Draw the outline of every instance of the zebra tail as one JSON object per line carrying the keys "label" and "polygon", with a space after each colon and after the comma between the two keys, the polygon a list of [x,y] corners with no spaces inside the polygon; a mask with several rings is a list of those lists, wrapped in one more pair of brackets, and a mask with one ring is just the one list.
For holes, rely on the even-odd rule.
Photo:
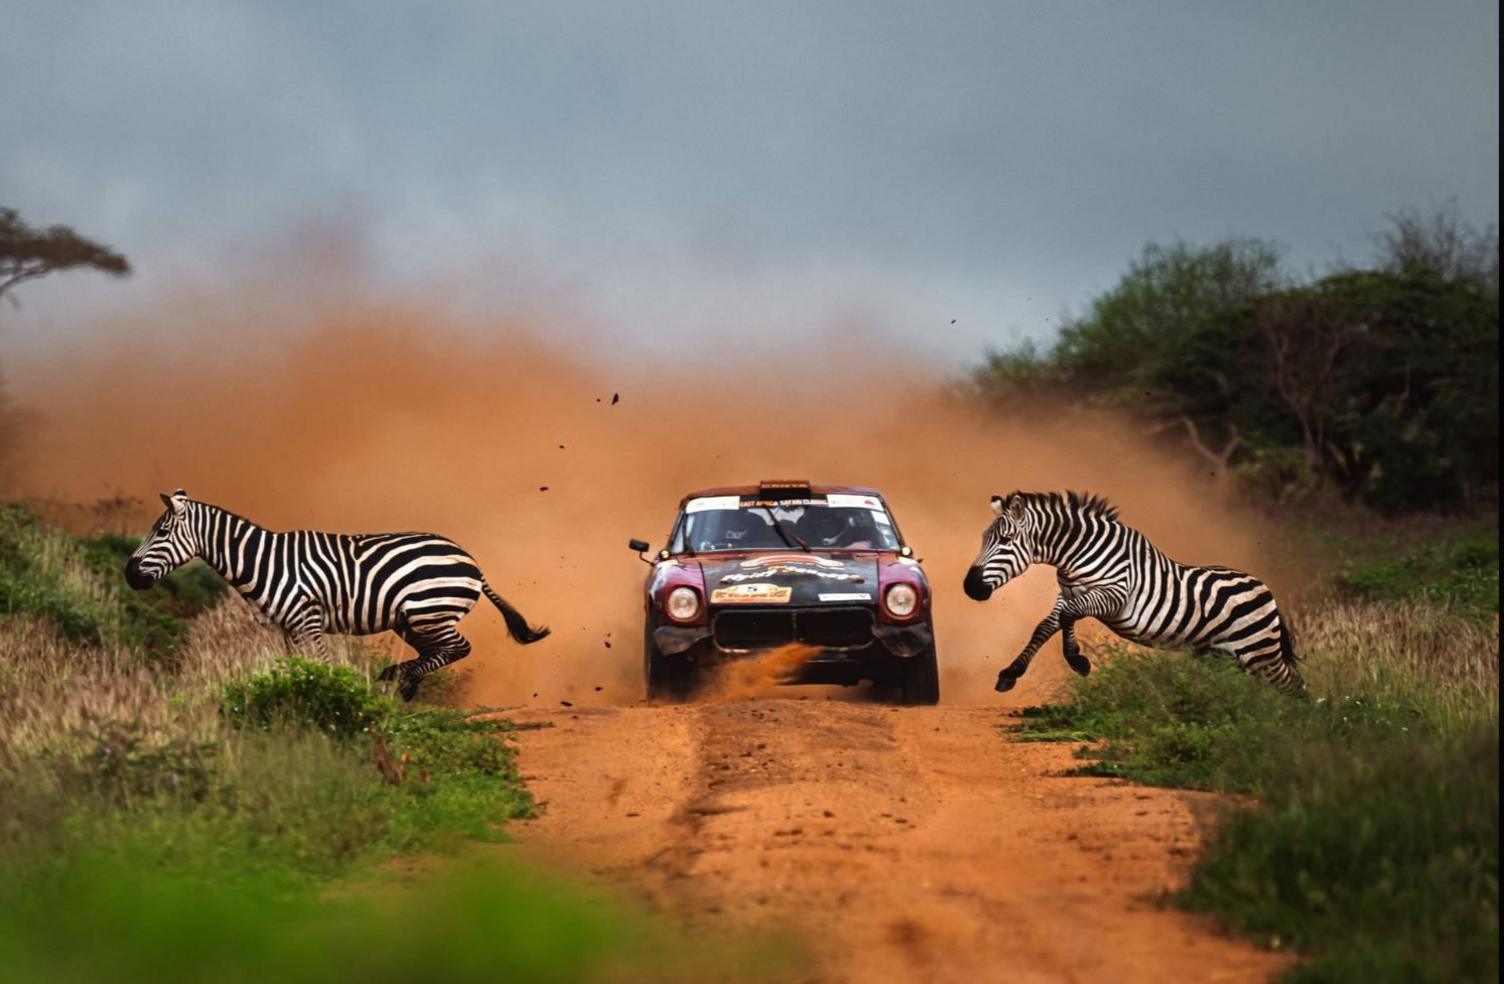
{"label": "zebra tail", "polygon": [[541,640],[550,634],[550,629],[542,626],[536,627],[530,626],[522,614],[510,605],[483,580],[481,586],[484,593],[499,610],[506,624],[510,636],[519,643],[525,645]]}
{"label": "zebra tail", "polygon": [[1295,644],[1293,628],[1284,613],[1280,613],[1280,655],[1283,662],[1293,670],[1301,659],[1295,651]]}
{"label": "zebra tail", "polygon": [[1279,688],[1287,692],[1302,695],[1307,694],[1307,686],[1297,666],[1300,658],[1295,651],[1294,631],[1282,613],[1280,619],[1280,659],[1288,671],[1288,678]]}

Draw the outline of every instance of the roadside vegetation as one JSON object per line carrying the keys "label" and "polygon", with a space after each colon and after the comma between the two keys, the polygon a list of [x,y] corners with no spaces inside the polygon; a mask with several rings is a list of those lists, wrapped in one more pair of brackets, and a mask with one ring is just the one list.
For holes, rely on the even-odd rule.
{"label": "roadside vegetation", "polygon": [[[167,589],[133,596],[117,587],[128,538],[77,539],[12,506],[0,514],[0,913],[0,978],[20,980],[217,981],[369,979],[572,981],[597,977],[676,979],[726,978],[732,959],[762,968],[760,957],[692,945],[660,924],[599,894],[540,876],[474,844],[505,839],[505,821],[531,815],[535,806],[515,771],[509,722],[430,704],[400,705],[372,682],[372,654],[356,646],[338,647],[330,663],[290,658],[277,634],[257,626],[237,600],[217,605],[218,589],[188,569]],[[390,861],[424,858],[422,873],[404,878]]]}
{"label": "roadside vegetation", "polygon": [[1288,269],[1276,243],[1240,237],[1205,246],[1182,242],[1147,245],[1115,287],[1095,299],[1084,315],[1067,318],[1057,339],[1045,349],[1028,343],[993,352],[969,379],[968,394],[1001,412],[1050,404],[1072,414],[1104,409],[1139,420],[1144,431],[1200,460],[1213,479],[1265,505],[1320,503],[1333,498],[1385,515],[1455,513],[1496,506],[1499,475],[1499,288],[1497,231],[1474,229],[1451,204],[1427,214],[1409,209],[1391,217],[1370,263],[1302,277]]}
{"label": "roadside vegetation", "polygon": [[1309,698],[1285,697],[1226,661],[1116,647],[1090,676],[1075,682],[1063,704],[1026,710],[1016,739],[1085,741],[1080,772],[1160,785],[1238,794],[1177,903],[1201,911],[1272,947],[1293,948],[1310,957],[1288,972],[1291,981],[1449,981],[1498,979],[1499,895],[1498,549],[1495,533],[1469,533],[1333,574],[1327,594],[1294,614]]}

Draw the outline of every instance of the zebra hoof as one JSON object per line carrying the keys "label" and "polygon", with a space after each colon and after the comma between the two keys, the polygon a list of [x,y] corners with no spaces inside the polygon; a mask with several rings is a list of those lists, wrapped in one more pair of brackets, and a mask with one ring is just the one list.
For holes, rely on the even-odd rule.
{"label": "zebra hoof", "polygon": [[409,702],[414,699],[418,691],[420,680],[416,678],[408,678],[400,685],[399,692],[404,702]]}
{"label": "zebra hoof", "polygon": [[1018,675],[1010,675],[1007,671],[999,672],[999,675],[995,687],[996,692],[1007,692],[1014,688],[1018,678]]}
{"label": "zebra hoof", "polygon": [[1065,659],[1070,669],[1083,677],[1089,675],[1091,669],[1091,665],[1088,659],[1078,653],[1076,654],[1066,654]]}
{"label": "zebra hoof", "polygon": [[384,682],[389,682],[397,678],[400,671],[400,664],[390,664],[382,670],[378,676],[378,680]]}

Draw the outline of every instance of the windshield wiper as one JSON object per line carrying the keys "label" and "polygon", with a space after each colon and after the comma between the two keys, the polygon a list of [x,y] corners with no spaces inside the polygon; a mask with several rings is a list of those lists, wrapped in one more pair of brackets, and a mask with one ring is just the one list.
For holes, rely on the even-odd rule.
{"label": "windshield wiper", "polygon": [[767,513],[772,524],[774,530],[787,546],[792,549],[797,542],[799,548],[806,552],[810,552],[812,548],[803,540],[796,535],[784,530],[781,523],[771,509],[767,509]]}

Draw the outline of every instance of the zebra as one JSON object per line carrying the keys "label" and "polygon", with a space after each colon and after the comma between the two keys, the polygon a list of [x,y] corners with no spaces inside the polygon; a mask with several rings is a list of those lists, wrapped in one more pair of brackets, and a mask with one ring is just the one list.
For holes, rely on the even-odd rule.
{"label": "zebra", "polygon": [[996,691],[1011,691],[1039,648],[1059,630],[1066,663],[1080,676],[1090,673],[1090,662],[1082,654],[1074,632],[1077,620],[1094,616],[1126,640],[1151,644],[1225,650],[1243,667],[1283,690],[1306,689],[1296,665],[1291,628],[1278,610],[1271,590],[1256,577],[1229,568],[1187,566],[1175,562],[1156,549],[1142,533],[1120,522],[1116,508],[1102,497],[1074,492],[1016,492],[990,499],[995,516],[983,534],[981,548],[963,583],[966,595],[983,602],[997,589],[1035,563],[1054,565],[1061,592],[1050,614],[1039,623],[1025,648],[997,676]]}
{"label": "zebra", "polygon": [[533,627],[487,583],[474,559],[453,541],[431,533],[414,532],[348,535],[306,530],[273,532],[219,507],[190,499],[182,488],[161,497],[166,510],[125,565],[125,578],[132,589],[145,590],[194,557],[201,558],[286,635],[289,642],[327,656],[326,634],[364,635],[391,630],[417,652],[417,658],[385,667],[378,679],[399,681],[400,696],[411,701],[423,677],[470,654],[471,644],[455,628],[483,593],[501,612],[511,638],[522,645],[537,642],[549,634],[547,627]]}

